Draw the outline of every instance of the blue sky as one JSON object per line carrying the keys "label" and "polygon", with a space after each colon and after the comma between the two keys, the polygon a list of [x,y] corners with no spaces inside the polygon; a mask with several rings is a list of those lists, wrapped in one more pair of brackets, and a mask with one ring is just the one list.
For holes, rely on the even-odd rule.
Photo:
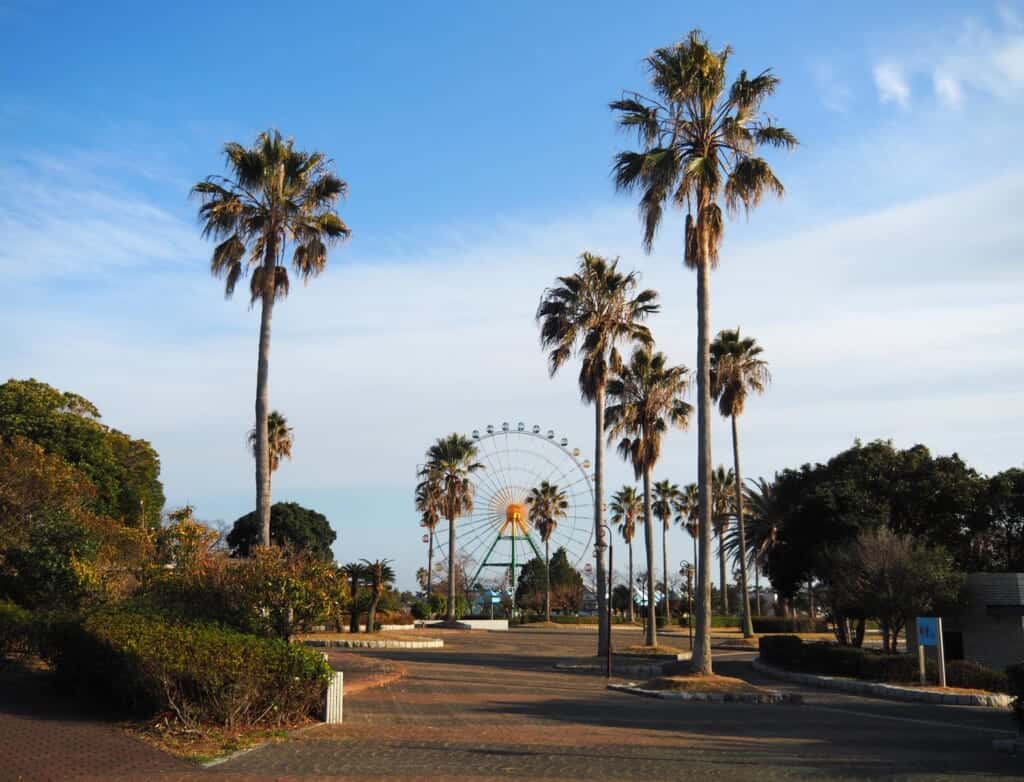
{"label": "blue sky", "polygon": [[[275,476],[275,496],[305,502],[326,512],[339,532],[339,557],[395,556],[405,584],[422,553],[410,500],[413,469],[431,438],[518,418],[557,429],[588,451],[590,417],[566,377],[547,381],[532,319],[538,294],[583,248],[621,257],[662,293],[666,310],[653,325],[661,347],[678,361],[693,365],[693,277],[678,264],[680,220],[671,214],[650,257],[641,253],[634,202],[614,193],[608,178],[611,156],[629,141],[617,134],[606,106],[622,89],[643,89],[642,56],[700,26],[716,44],[732,43],[736,69],[772,66],[784,82],[766,109],[801,138],[801,149],[771,160],[788,188],[786,199],[730,226],[713,289],[713,327],[741,325],[762,340],[776,376],[770,394],[752,404],[742,426],[751,476],[830,456],[860,436],[955,451],[986,472],[1022,463],[1022,277],[1024,158],[1019,138],[1024,100],[1024,6],[997,2],[819,4],[782,2],[764,13],[734,2],[699,11],[680,3],[589,3],[303,5],[301,15],[272,4],[184,3],[149,7],[0,1],[0,174],[0,269],[9,293],[1,318],[0,375],[35,376],[93,398],[111,424],[153,441],[161,454],[169,503],[193,501],[203,517],[230,521],[250,508],[251,464],[242,445],[251,414],[257,318],[242,299],[226,302],[207,270],[209,248],[199,237],[187,189],[198,178],[221,171],[220,146],[272,126],[333,157],[352,194],[341,211],[354,232],[321,279],[294,290],[275,316],[271,398],[296,425],[296,457]],[[667,443],[663,470],[680,483],[692,480],[695,435],[680,432]],[[716,459],[729,459],[725,426],[716,431]],[[613,486],[630,477],[617,463],[608,478]],[[689,550],[682,533],[673,533],[672,548]]]}

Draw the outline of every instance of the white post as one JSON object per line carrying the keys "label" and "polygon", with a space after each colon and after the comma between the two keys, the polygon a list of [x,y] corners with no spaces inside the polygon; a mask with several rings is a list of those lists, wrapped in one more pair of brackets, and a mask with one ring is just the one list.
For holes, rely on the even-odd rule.
{"label": "white post", "polygon": [[329,724],[340,724],[343,720],[343,672],[335,671],[328,686],[326,699],[325,722]]}
{"label": "white post", "polygon": [[939,686],[944,688],[947,686],[946,679],[946,670],[944,656],[943,627],[942,622],[942,617],[936,618],[937,630],[937,640],[937,649],[939,676]]}
{"label": "white post", "polygon": [[920,685],[926,685],[926,667],[925,648],[922,644],[918,644],[918,655],[919,667]]}

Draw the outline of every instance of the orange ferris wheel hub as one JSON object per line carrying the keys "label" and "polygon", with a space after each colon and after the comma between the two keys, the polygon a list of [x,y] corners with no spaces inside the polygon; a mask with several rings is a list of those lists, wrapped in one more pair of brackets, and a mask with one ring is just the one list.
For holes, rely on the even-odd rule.
{"label": "orange ferris wheel hub", "polygon": [[506,520],[500,532],[501,535],[508,535],[513,534],[513,529],[515,535],[526,535],[530,532],[527,523],[528,515],[526,505],[521,503],[511,503],[506,506]]}

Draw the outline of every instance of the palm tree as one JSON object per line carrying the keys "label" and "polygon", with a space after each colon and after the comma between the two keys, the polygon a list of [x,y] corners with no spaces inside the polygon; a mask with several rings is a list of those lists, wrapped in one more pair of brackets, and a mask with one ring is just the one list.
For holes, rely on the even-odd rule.
{"label": "palm tree", "polygon": [[767,362],[760,357],[762,349],[752,337],[743,338],[738,329],[720,331],[710,348],[710,380],[712,397],[717,400],[720,414],[731,420],[735,481],[735,509],[739,538],[739,549],[745,555],[739,557],[740,573],[740,589],[743,604],[742,617],[744,637],[753,637],[753,629],[750,611],[746,563],[746,537],[744,525],[742,476],[740,464],[737,419],[742,413],[749,392],[763,394],[770,379]]}
{"label": "palm tree", "polygon": [[[595,540],[599,551],[603,552],[605,546],[603,516],[604,445],[606,388],[610,371],[616,371],[622,362],[617,347],[622,342],[649,345],[653,342],[648,328],[641,322],[659,309],[656,292],[649,289],[636,292],[639,276],[634,272],[622,273],[617,270],[617,260],[610,261],[585,251],[580,257],[579,269],[572,275],[557,278],[556,285],[544,291],[536,315],[541,330],[540,341],[543,349],[550,349],[548,357],[549,371],[552,376],[567,362],[574,352],[582,358],[579,385],[583,401],[595,404],[594,507]],[[607,577],[603,556],[598,556],[596,566],[596,582],[599,614],[598,655],[607,654]]]}
{"label": "palm tree", "polygon": [[726,554],[724,540],[734,508],[735,476],[731,469],[727,470],[720,464],[712,474],[712,518],[714,529],[719,541],[721,611],[723,615],[729,615],[728,591],[727,587]]}
{"label": "palm tree", "polygon": [[697,543],[699,532],[699,497],[697,483],[691,483],[684,486],[673,505],[676,516],[676,521],[687,530],[693,540],[693,567],[698,568],[698,556]]}
{"label": "palm tree", "polygon": [[371,575],[364,564],[360,562],[350,562],[338,568],[341,575],[349,580],[351,603],[349,631],[357,634],[359,629],[358,591],[360,584],[366,581]]}
{"label": "palm tree", "polygon": [[654,600],[655,587],[653,526],[651,488],[651,473],[660,455],[662,437],[672,426],[686,428],[691,406],[682,399],[689,389],[689,370],[684,366],[669,366],[663,352],[652,353],[648,347],[639,347],[634,350],[629,364],[622,366],[608,384],[607,430],[609,443],[621,436],[618,452],[632,464],[636,478],[643,478],[643,487],[648,604],[645,643],[651,646],[657,646]]}
{"label": "palm tree", "polygon": [[545,615],[547,623],[551,621],[550,608],[550,568],[549,541],[558,524],[558,520],[566,516],[569,504],[565,492],[556,485],[544,480],[539,486],[532,489],[525,502],[530,506],[529,518],[541,536],[545,549]]}
{"label": "palm tree", "polygon": [[[282,458],[292,459],[293,428],[289,426],[286,418],[280,411],[274,410],[268,416],[268,451],[269,467],[271,474],[277,471]],[[249,447],[252,451],[255,459],[257,450],[257,433],[254,427],[248,434],[247,438]]]}
{"label": "palm tree", "polygon": [[652,512],[662,523],[662,533],[663,565],[665,596],[665,614],[667,621],[671,616],[669,593],[669,579],[667,545],[667,533],[669,529],[674,506],[681,494],[679,487],[667,479],[654,483],[653,489],[655,498],[652,507]]}
{"label": "palm tree", "polygon": [[684,240],[686,265],[697,271],[698,482],[700,498],[700,569],[698,580],[698,628],[692,668],[702,674],[711,674],[711,578],[707,563],[711,545],[711,406],[709,368],[710,270],[716,266],[724,230],[721,201],[730,212],[755,208],[767,192],[781,197],[785,189],[765,160],[756,154],[759,146],[793,148],[797,143],[793,134],[760,115],[761,103],[772,94],[780,81],[768,69],[751,78],[744,70],[726,89],[726,68],[730,47],[715,53],[699,30],[693,30],[684,41],[656,50],[646,58],[654,98],[630,91],[610,104],[622,128],[637,132],[641,150],[618,153],[612,171],[618,191],[641,190],[640,210],[644,226],[643,246],[649,253],[667,202],[686,210]]}
{"label": "palm tree", "polygon": [[754,565],[756,582],[755,591],[757,595],[759,615],[763,613],[758,574],[765,570],[768,559],[778,540],[778,533],[782,522],[782,518],[776,495],[774,482],[770,482],[762,477],[753,482],[752,486],[748,485],[745,490],[745,499],[749,512],[747,531],[747,542]]}
{"label": "palm tree", "polygon": [[443,503],[443,493],[441,481],[434,477],[425,477],[418,483],[415,492],[415,507],[421,514],[420,526],[428,530],[429,537],[428,546],[428,561],[425,579],[425,592],[428,606],[432,595],[432,577],[434,542],[435,531],[441,519]]}
{"label": "palm tree", "polygon": [[391,560],[384,559],[373,561],[365,559],[362,562],[366,574],[369,579],[372,592],[367,614],[366,633],[375,633],[375,613],[381,598],[395,578],[395,574],[390,564]]}
{"label": "palm tree", "polygon": [[292,246],[292,269],[305,281],[320,274],[327,264],[328,247],[350,235],[349,229],[336,212],[337,203],[347,192],[347,184],[332,172],[332,163],[321,153],[295,150],[293,139],[284,140],[277,130],[261,133],[251,148],[231,141],[223,148],[230,176],[210,176],[193,186],[191,193],[202,201],[199,210],[203,236],[219,240],[212,254],[211,271],[215,277],[225,277],[225,295],[230,298],[239,280],[251,269],[250,290],[251,304],[261,301],[261,312],[255,409],[256,495],[257,515],[262,522],[263,546],[270,546],[270,518],[271,500],[268,413],[269,409],[268,388],[271,323],[274,302],[289,295],[289,274],[284,262],[286,250]]}
{"label": "palm tree", "polygon": [[471,479],[473,473],[484,468],[483,464],[476,462],[477,448],[470,439],[457,433],[453,433],[446,437],[439,438],[427,451],[426,465],[421,469],[420,478],[439,482],[441,514],[449,523],[448,558],[448,584],[447,621],[455,622],[455,562],[456,520],[462,515],[473,511],[474,486]]}
{"label": "palm tree", "polygon": [[633,540],[636,530],[636,522],[643,512],[643,499],[637,492],[635,486],[625,485],[613,495],[610,507],[612,513],[611,522],[619,526],[619,532],[627,543],[629,554],[629,594],[628,617],[630,624],[635,620],[634,607],[634,591]]}

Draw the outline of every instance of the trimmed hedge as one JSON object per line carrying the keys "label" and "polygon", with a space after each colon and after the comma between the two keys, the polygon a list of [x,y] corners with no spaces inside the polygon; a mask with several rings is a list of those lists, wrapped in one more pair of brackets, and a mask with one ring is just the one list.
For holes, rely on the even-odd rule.
{"label": "trimmed hedge", "polygon": [[[737,628],[741,627],[741,617],[734,615],[723,615],[713,614],[711,624],[712,628]],[[678,622],[681,627],[688,627],[688,618],[684,616],[680,616]],[[694,618],[696,618],[696,613],[693,614]]]}
{"label": "trimmed hedge", "polygon": [[808,617],[752,617],[753,631],[758,634],[829,632],[831,628],[826,620],[813,620]]}
{"label": "trimmed hedge", "polygon": [[[831,676],[854,678],[871,681],[897,683],[910,683],[919,681],[919,664],[916,656],[904,654],[888,654],[862,648],[842,646],[827,642],[807,643],[793,635],[763,636],[759,642],[760,657],[766,662],[789,670]],[[1008,691],[1008,679],[1006,674],[969,661],[953,660],[946,663],[947,682],[950,686],[1001,692]],[[926,662],[926,675],[929,681],[937,681],[938,674],[935,662],[929,658]]]}
{"label": "trimmed hedge", "polygon": [[30,612],[10,601],[0,601],[0,664],[5,656],[19,654],[25,654],[32,651],[35,645],[34,640],[35,632],[33,616]]}
{"label": "trimmed hedge", "polygon": [[138,715],[169,714],[184,725],[217,724],[230,728],[256,726],[276,727],[295,723],[319,711],[331,672],[321,655],[278,639],[262,638],[211,624],[178,622],[138,613],[113,611],[96,614],[75,625],[62,625],[61,638],[53,643],[58,677],[66,685]]}

